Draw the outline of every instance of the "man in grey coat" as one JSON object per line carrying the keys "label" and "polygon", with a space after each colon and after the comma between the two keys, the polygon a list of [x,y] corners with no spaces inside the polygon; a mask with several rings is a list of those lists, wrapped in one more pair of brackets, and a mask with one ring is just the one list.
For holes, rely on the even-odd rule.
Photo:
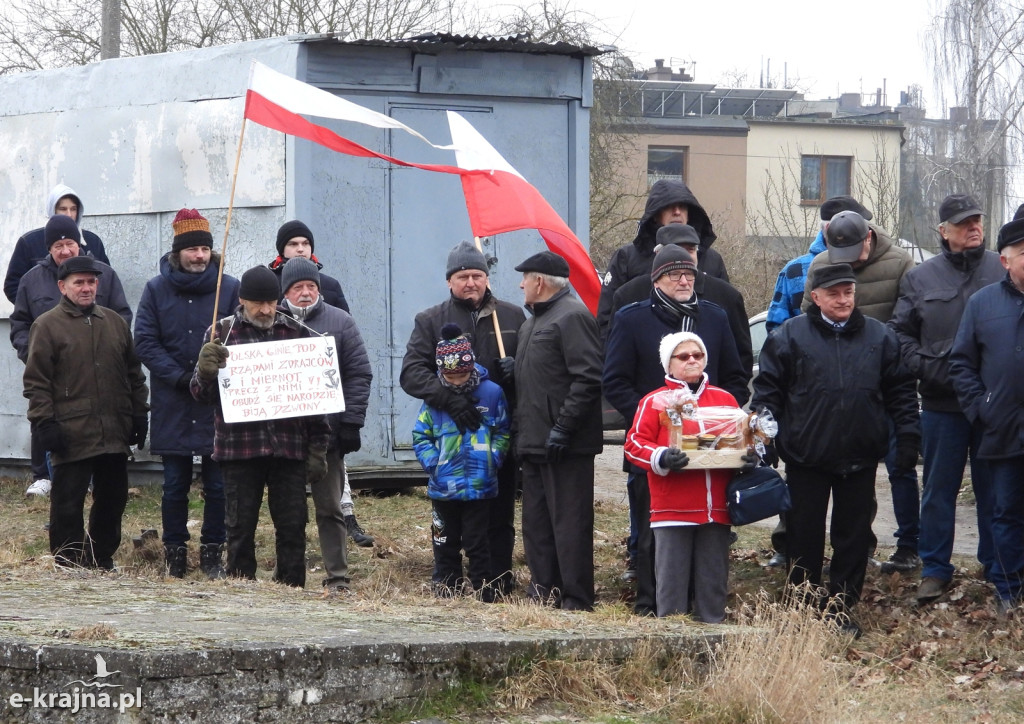
{"label": "man in grey coat", "polygon": [[[338,360],[345,411],[328,416],[332,435],[328,446],[326,476],[310,482],[326,577],[322,584],[328,593],[346,591],[349,583],[346,546],[347,518],[352,516],[351,497],[343,457],[361,448],[360,431],[364,424],[372,377],[372,372],[362,337],[352,317],[345,311],[327,304],[320,294],[320,274],[315,263],[303,257],[294,257],[284,264],[281,271],[281,282],[285,309],[296,321],[320,335],[332,335]],[[344,503],[346,496],[349,502],[347,510]]]}

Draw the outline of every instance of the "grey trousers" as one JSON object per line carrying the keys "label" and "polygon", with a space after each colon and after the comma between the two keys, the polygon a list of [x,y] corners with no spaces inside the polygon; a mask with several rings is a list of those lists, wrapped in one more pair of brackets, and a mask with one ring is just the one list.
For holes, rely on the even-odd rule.
{"label": "grey trousers", "polygon": [[343,462],[337,449],[327,451],[327,472],[323,479],[318,482],[310,484],[315,510],[315,517],[326,576],[322,586],[348,588],[349,579],[347,561],[347,531],[342,508],[343,483],[346,477]]}
{"label": "grey trousers", "polygon": [[710,523],[700,525],[657,527],[652,529],[655,540],[655,569],[657,612],[659,617],[689,612],[691,578],[693,582],[693,616],[696,620],[709,623],[717,623],[724,620],[728,586],[730,527],[722,524]]}

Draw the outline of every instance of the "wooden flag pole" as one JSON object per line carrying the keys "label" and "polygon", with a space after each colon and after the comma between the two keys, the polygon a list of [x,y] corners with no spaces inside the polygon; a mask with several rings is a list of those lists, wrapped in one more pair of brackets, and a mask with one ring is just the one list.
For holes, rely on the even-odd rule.
{"label": "wooden flag pole", "polygon": [[[501,333],[497,312],[497,306],[496,304],[491,316],[494,328],[500,358],[507,356],[505,350]],[[477,248],[483,254],[480,237],[474,235],[474,241]],[[488,280],[488,289],[489,287],[489,278]]]}
{"label": "wooden flag pole", "polygon": [[213,317],[211,325],[211,342],[215,340],[219,308],[219,300],[226,257],[226,248],[232,216],[234,198],[246,123],[247,118],[243,117],[239,141],[235,161],[226,219],[218,272],[214,304]]}

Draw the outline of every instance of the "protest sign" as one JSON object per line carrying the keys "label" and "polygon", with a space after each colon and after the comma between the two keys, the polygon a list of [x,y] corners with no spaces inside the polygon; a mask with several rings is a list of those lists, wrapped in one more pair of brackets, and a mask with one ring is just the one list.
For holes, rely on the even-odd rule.
{"label": "protest sign", "polygon": [[335,342],[331,337],[311,337],[307,338],[230,346],[226,369],[220,370],[218,382],[224,421],[230,423],[275,419],[340,412],[345,409]]}

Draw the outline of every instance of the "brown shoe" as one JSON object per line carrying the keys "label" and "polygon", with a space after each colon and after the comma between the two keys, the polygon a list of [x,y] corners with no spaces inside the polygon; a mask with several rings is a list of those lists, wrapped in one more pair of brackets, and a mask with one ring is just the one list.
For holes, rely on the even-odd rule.
{"label": "brown shoe", "polygon": [[927,604],[937,599],[946,592],[952,582],[933,577],[922,577],[916,596],[918,604]]}

